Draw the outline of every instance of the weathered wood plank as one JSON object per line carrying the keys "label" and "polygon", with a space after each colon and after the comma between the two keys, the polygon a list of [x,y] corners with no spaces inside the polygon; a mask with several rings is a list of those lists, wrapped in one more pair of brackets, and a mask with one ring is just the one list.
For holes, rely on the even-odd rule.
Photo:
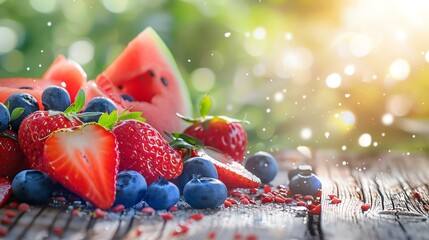
{"label": "weathered wood plank", "polygon": [[[317,172],[322,181],[323,185],[322,217],[321,224],[324,239],[429,239],[426,233],[429,228],[428,213],[425,209],[422,201],[418,201],[412,198],[412,190],[426,188],[428,175],[423,171],[428,169],[427,158],[419,158],[407,159],[399,155],[370,156],[334,155],[317,156]],[[337,205],[330,204],[328,194],[336,194],[343,202]],[[371,209],[364,214],[359,207],[366,202],[371,203]]]}

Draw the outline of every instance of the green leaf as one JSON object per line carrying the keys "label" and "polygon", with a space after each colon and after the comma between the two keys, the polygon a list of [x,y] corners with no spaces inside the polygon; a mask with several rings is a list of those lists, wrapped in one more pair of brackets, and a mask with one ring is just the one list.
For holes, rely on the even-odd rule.
{"label": "green leaf", "polygon": [[5,102],[4,104],[8,110],[10,105],[9,101]]}
{"label": "green leaf", "polygon": [[119,119],[120,120],[124,120],[131,119],[143,122],[147,121],[146,120],[145,118],[141,117],[142,113],[140,112],[129,112],[129,110],[125,110],[120,114]]}
{"label": "green leaf", "polygon": [[118,121],[118,117],[117,110],[114,110],[109,114],[106,112],[101,115],[98,121],[98,124],[102,126],[107,129],[111,130],[116,122]]}
{"label": "green leaf", "polygon": [[186,134],[176,132],[171,134],[174,138],[178,139],[182,139],[186,142],[194,146],[203,146],[203,142],[198,139]]}
{"label": "green leaf", "polygon": [[205,118],[209,112],[212,106],[212,101],[211,97],[207,94],[205,95],[204,95],[200,102],[200,113],[202,118]]}
{"label": "green leaf", "polygon": [[85,93],[81,88],[76,96],[74,103],[69,106],[64,112],[65,114],[74,113],[80,112],[83,108],[85,104],[86,99],[85,97]]}
{"label": "green leaf", "polygon": [[23,113],[25,109],[21,107],[20,107],[13,109],[13,110],[10,117],[10,121],[12,121],[20,117]]}

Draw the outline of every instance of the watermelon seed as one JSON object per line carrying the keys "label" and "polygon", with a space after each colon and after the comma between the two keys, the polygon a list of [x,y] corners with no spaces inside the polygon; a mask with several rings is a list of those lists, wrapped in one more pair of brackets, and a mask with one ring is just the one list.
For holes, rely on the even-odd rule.
{"label": "watermelon seed", "polygon": [[168,81],[165,77],[161,77],[161,82],[162,82],[164,86],[168,86]]}
{"label": "watermelon seed", "polygon": [[154,72],[151,70],[148,71],[150,76],[153,77],[155,76]]}

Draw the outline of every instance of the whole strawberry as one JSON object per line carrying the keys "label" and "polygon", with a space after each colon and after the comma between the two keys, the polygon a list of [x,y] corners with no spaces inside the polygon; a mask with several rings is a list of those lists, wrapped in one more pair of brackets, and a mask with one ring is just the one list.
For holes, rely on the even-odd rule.
{"label": "whole strawberry", "polygon": [[23,152],[28,165],[32,168],[44,171],[43,153],[43,149],[46,138],[54,131],[65,128],[70,128],[82,125],[82,122],[74,114],[78,112],[82,109],[85,102],[85,97],[83,91],[80,91],[76,99],[76,101],[63,112],[53,111],[38,111],[34,112],[28,116],[22,121],[18,134],[19,144]]}
{"label": "whole strawberry", "polygon": [[194,119],[182,116],[178,116],[187,121],[193,124],[186,129],[183,133],[201,140],[205,146],[209,146],[217,149],[233,158],[236,161],[241,163],[243,161],[247,144],[247,134],[242,125],[241,126],[242,121],[223,116],[207,116],[207,114],[210,110],[212,103],[211,98],[207,95],[205,95],[200,102],[200,108],[201,118]]}
{"label": "whole strawberry", "polygon": [[128,170],[133,170],[138,172],[144,176],[148,185],[158,180],[159,175],[167,179],[171,179],[178,176],[182,173],[183,167],[181,156],[181,152],[173,149],[157,130],[148,124],[137,120],[127,119],[129,120],[122,120],[115,124],[112,131],[116,137],[120,154],[120,160],[119,171]]}
{"label": "whole strawberry", "polygon": [[19,146],[16,134],[9,130],[0,133],[0,176],[4,176],[12,178],[19,172],[25,168],[24,160],[24,156]]}

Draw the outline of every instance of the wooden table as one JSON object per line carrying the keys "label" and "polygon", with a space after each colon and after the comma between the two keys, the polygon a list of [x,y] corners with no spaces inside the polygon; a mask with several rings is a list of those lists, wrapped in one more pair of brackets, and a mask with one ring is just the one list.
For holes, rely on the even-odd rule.
{"label": "wooden table", "polygon": [[[31,211],[23,213],[16,210],[18,216],[9,224],[0,224],[9,230],[9,234],[3,239],[172,239],[174,232],[189,221],[189,217],[193,214],[202,212],[204,216],[201,220],[190,223],[188,232],[175,237],[181,239],[387,239],[429,239],[429,157],[420,155],[386,154],[361,155],[330,153],[319,153],[311,160],[296,153],[278,153],[279,162],[282,169],[275,181],[275,184],[287,184],[287,170],[291,165],[306,162],[312,164],[323,183],[322,212],[319,217],[308,214],[306,208],[292,205],[267,204],[247,205],[237,205],[233,207],[202,211],[190,209],[185,205],[178,211],[173,213],[173,220],[164,220],[158,214],[150,215],[133,212],[125,212],[120,215],[111,213],[105,218],[97,218],[90,214],[82,212],[77,216],[72,215],[70,209],[45,207],[33,207]],[[343,202],[339,204],[331,204],[328,195],[335,194]],[[364,213],[360,208],[363,203],[371,203],[372,208]],[[421,199],[413,197],[414,190],[421,194]],[[5,215],[6,208],[0,210],[0,217]],[[60,238],[56,233],[59,229],[63,231]]]}

